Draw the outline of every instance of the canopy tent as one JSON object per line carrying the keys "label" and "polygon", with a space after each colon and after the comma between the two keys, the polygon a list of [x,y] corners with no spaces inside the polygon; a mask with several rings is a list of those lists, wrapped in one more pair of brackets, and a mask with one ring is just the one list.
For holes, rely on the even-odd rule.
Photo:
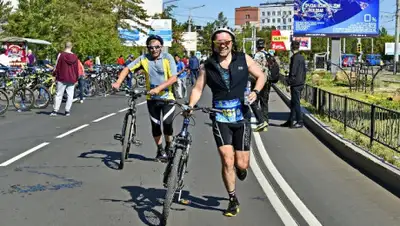
{"label": "canopy tent", "polygon": [[12,43],[19,42],[24,42],[36,44],[47,45],[51,45],[51,43],[47,41],[43,40],[27,38],[15,37],[6,37],[1,39],[0,38],[0,42],[8,42]]}

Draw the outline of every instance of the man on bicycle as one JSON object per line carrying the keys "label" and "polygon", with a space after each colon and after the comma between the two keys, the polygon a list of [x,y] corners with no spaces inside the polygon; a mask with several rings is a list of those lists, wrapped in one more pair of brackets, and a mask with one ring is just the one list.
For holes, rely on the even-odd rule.
{"label": "man on bicycle", "polygon": [[[249,56],[243,53],[237,51],[237,47],[235,39],[235,34],[228,28],[217,28],[212,35],[212,56],[208,58],[204,64],[200,69],[198,78],[190,96],[189,107],[193,108],[200,98],[203,90],[206,84],[210,87],[212,94],[213,108],[222,109],[223,113],[218,113],[212,117],[214,137],[217,145],[222,162],[222,175],[225,186],[229,195],[229,204],[224,216],[235,216],[239,211],[239,203],[235,191],[235,167],[236,169],[236,174],[240,180],[244,180],[247,175],[247,169],[249,165],[251,137],[249,121],[251,113],[247,104],[245,104],[245,97],[250,104],[255,101],[259,92],[263,87],[265,83],[265,77],[261,69],[255,61]],[[244,96],[250,73],[255,77],[256,81],[255,87],[247,97]]]}
{"label": "man on bicycle", "polygon": [[[177,80],[177,69],[174,58],[168,53],[162,53],[163,40],[160,36],[154,35],[150,35],[146,41],[147,49],[150,52],[139,57],[122,70],[117,81],[112,86],[118,90],[129,72],[134,72],[141,69],[143,70],[146,78],[146,89],[150,92],[147,96],[147,104],[152,128],[152,132],[157,148],[157,154],[156,159],[160,161],[167,161],[171,145],[173,132],[173,118],[175,107],[173,104],[165,102],[165,100],[175,100],[173,92],[173,85]],[[166,145],[165,149],[162,148],[162,138],[161,123],[163,123],[163,132],[165,137]],[[160,116],[162,111],[163,117]]]}

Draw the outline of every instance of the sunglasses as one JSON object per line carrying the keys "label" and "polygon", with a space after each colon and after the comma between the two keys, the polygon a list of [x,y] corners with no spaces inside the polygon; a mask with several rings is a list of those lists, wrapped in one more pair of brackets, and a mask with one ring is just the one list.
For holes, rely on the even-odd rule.
{"label": "sunglasses", "polygon": [[220,46],[223,45],[227,46],[231,44],[232,40],[214,40],[213,43]]}
{"label": "sunglasses", "polygon": [[146,47],[150,50],[157,50],[161,48],[161,46],[148,46]]}

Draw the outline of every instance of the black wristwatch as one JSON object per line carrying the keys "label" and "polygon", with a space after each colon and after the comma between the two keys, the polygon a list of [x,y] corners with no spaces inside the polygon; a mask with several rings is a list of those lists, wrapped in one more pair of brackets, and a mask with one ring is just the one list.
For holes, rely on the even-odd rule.
{"label": "black wristwatch", "polygon": [[255,92],[257,95],[257,97],[260,93],[261,92],[255,89],[252,91]]}

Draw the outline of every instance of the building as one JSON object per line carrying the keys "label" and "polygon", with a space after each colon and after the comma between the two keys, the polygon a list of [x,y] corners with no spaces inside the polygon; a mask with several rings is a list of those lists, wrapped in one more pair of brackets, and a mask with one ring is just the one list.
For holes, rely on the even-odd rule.
{"label": "building", "polygon": [[257,7],[243,6],[245,7],[235,8],[235,27],[238,28],[239,28],[246,25],[254,25],[257,27],[261,26],[260,25],[260,12],[258,7]]}
{"label": "building", "polygon": [[277,0],[273,0],[265,3],[261,3],[259,7],[260,11],[260,27],[274,27],[279,30],[292,30],[293,28],[294,0],[283,0],[281,1]]}

